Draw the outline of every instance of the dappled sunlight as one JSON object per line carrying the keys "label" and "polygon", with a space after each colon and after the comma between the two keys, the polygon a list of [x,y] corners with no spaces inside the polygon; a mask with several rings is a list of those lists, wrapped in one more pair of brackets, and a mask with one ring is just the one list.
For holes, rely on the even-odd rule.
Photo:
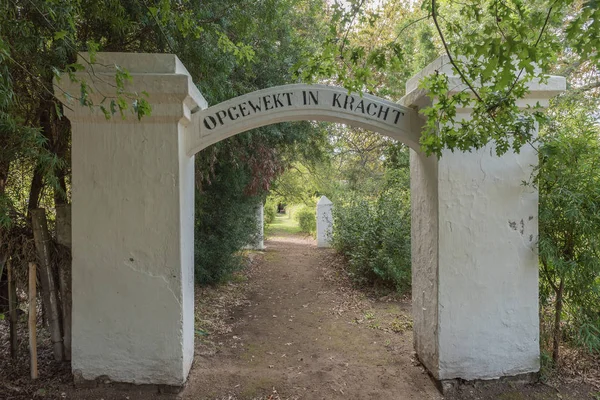
{"label": "dappled sunlight", "polygon": [[293,244],[316,247],[316,242],[312,236],[304,232],[302,232],[297,221],[286,214],[278,214],[273,222],[268,225],[266,232],[266,245],[283,244]]}
{"label": "dappled sunlight", "polygon": [[316,242],[310,235],[306,236],[302,233],[292,235],[278,235],[269,237],[265,244],[293,244],[305,246],[309,246],[316,247]]}

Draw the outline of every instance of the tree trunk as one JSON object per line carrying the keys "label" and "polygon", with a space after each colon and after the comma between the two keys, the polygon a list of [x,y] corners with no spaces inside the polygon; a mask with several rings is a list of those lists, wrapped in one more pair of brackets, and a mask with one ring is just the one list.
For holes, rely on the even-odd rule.
{"label": "tree trunk", "polygon": [[[67,161],[70,135],[70,122],[67,118],[58,119],[56,115],[54,102],[50,102],[50,106],[52,111],[56,136],[52,148],[52,150],[57,157],[62,160]],[[54,171],[59,186],[54,188],[54,200],[56,206],[68,204],[67,187],[65,178],[68,172],[67,167],[63,167]]]}
{"label": "tree trunk", "polygon": [[8,261],[7,266],[8,275],[9,295],[9,313],[10,335],[10,343],[11,357],[15,360],[17,357],[18,348],[17,327],[17,311],[18,303],[16,291],[16,283],[14,273],[10,261]]}
{"label": "tree trunk", "polygon": [[69,249],[68,253],[68,257],[61,257],[59,263],[59,284],[62,309],[64,356],[66,361],[71,361],[71,323],[72,301],[71,274],[71,208],[67,204],[62,206],[56,205],[56,237],[59,244]]}
{"label": "tree trunk", "polygon": [[[5,267],[9,256],[7,246],[5,245],[0,245],[0,314],[9,311],[9,301],[8,280],[8,276]],[[0,161],[0,198],[5,195],[5,190],[7,182],[9,169],[9,163]],[[0,227],[0,243],[7,233],[5,228]]]}
{"label": "tree trunk", "polygon": [[28,203],[28,207],[29,215],[31,215],[31,210],[38,208],[42,189],[43,187],[43,175],[40,167],[35,167],[34,174],[31,183]]}
{"label": "tree trunk", "polygon": [[35,244],[38,256],[40,268],[40,274],[42,286],[42,296],[49,325],[55,360],[60,361],[64,360],[63,342],[61,328],[61,321],[60,308],[56,288],[56,284],[52,268],[50,245],[50,235],[48,231],[45,209],[40,208],[30,210]]}
{"label": "tree trunk", "polygon": [[8,276],[6,266],[8,258],[8,254],[0,251],[0,313],[4,313],[9,311],[9,299],[8,280]]}
{"label": "tree trunk", "polygon": [[560,325],[563,303],[563,299],[564,281],[565,280],[561,279],[558,289],[556,292],[555,313],[554,329],[553,334],[553,362],[555,367],[558,366],[559,356],[559,350],[561,339],[561,329]]}
{"label": "tree trunk", "polygon": [[54,201],[56,207],[60,206],[64,206],[68,204],[66,193],[67,189],[66,184],[64,172],[60,171],[55,172],[56,179],[57,177],[58,184],[61,190],[54,190]]}

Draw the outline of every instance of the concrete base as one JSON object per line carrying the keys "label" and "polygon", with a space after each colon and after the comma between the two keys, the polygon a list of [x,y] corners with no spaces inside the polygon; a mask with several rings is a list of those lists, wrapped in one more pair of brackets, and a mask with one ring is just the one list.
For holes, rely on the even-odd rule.
{"label": "concrete base", "polygon": [[462,391],[468,390],[472,388],[478,389],[508,384],[514,387],[529,385],[539,382],[539,373],[534,372],[510,376],[505,376],[497,379],[489,380],[478,380],[466,381],[459,379],[454,379],[438,381],[434,380],[439,391],[445,396],[458,394]]}
{"label": "concrete base", "polygon": [[168,385],[146,384],[137,384],[122,382],[116,382],[104,375],[92,380],[88,380],[82,377],[81,373],[74,373],[74,387],[82,389],[92,389],[100,387],[110,387],[125,392],[148,393],[148,395],[155,394],[166,394],[179,395],[185,388],[185,384],[180,386]]}

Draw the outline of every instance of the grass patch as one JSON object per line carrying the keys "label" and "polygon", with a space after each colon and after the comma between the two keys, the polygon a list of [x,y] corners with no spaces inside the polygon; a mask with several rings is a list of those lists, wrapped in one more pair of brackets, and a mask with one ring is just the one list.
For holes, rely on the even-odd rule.
{"label": "grass patch", "polygon": [[300,227],[295,219],[291,218],[286,214],[278,214],[273,222],[267,228],[266,236],[275,236],[283,234],[297,234],[301,233]]}

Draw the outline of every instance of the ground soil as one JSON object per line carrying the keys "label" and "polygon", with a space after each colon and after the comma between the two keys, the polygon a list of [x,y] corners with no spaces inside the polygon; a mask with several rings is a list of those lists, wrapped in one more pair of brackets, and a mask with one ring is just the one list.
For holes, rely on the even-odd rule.
{"label": "ground soil", "polygon": [[273,395],[288,399],[437,399],[441,397],[428,375],[413,357],[409,303],[393,301],[388,297],[375,301],[344,284],[344,277],[338,276],[344,271],[331,267],[332,251],[316,248],[313,240],[290,235],[275,237],[268,241],[264,262],[259,263],[252,275],[246,304],[233,310],[233,331],[212,339],[218,344],[214,351],[206,351],[202,343],[198,343],[198,353],[183,399],[252,399]]}
{"label": "ground soil", "polygon": [[[249,254],[249,267],[228,284],[215,288],[199,288],[196,295],[196,356],[186,389],[178,395],[155,394],[153,389],[125,387],[108,383],[91,389],[73,388],[70,375],[64,367],[53,374],[56,365],[47,360],[40,380],[33,384],[27,378],[27,363],[12,363],[6,359],[4,347],[0,356],[0,399],[31,399],[35,398],[97,400],[208,399],[213,400],[272,399],[443,399],[430,377],[416,359],[413,350],[409,300],[382,290],[363,290],[353,287],[345,271],[343,260],[330,249],[318,249],[312,239],[282,231],[275,233],[266,243],[267,251]],[[478,384],[464,385],[445,399],[502,399],[506,400],[537,399],[596,399],[597,390],[586,384],[539,384],[523,386],[510,383],[487,385]],[[50,359],[51,353],[42,351],[43,356]],[[6,375],[4,368],[12,368]]]}

